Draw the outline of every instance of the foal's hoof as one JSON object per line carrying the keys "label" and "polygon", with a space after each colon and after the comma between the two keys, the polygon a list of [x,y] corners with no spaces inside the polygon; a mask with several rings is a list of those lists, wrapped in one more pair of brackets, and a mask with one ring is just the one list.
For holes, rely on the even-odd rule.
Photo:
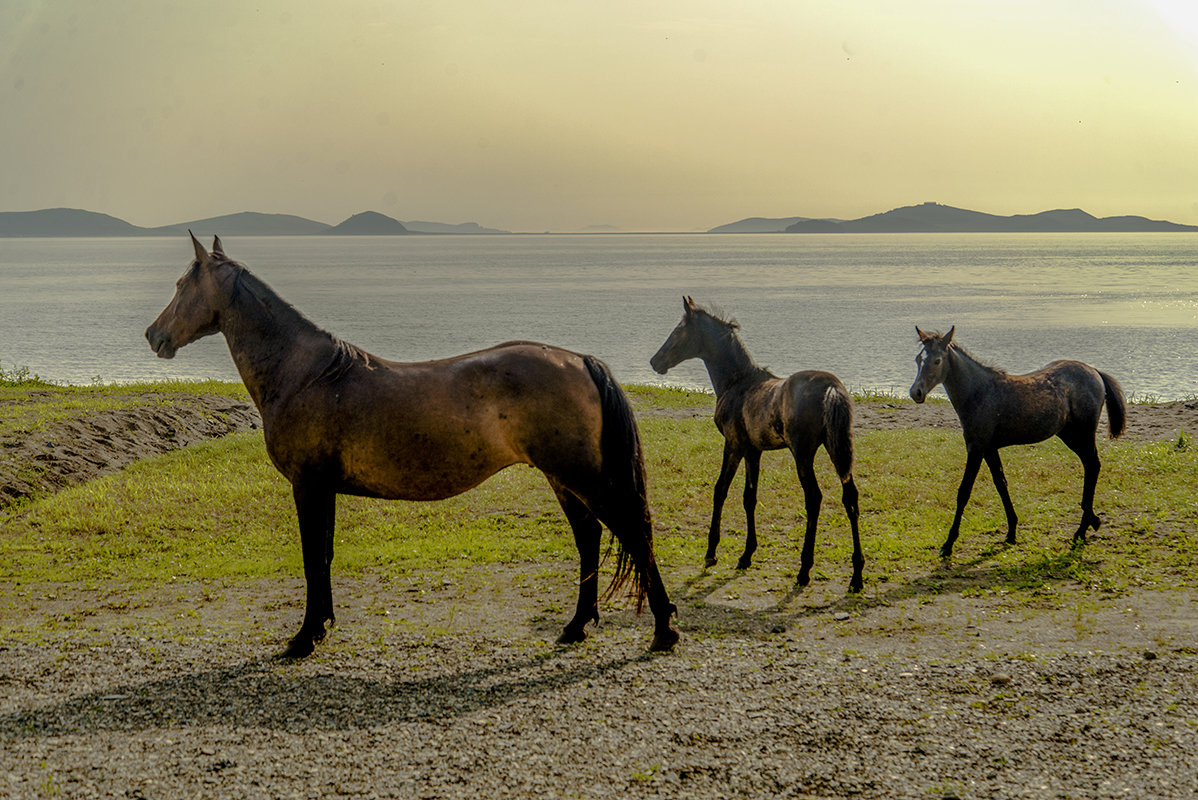
{"label": "foal's hoof", "polygon": [[664,631],[656,632],[649,648],[651,652],[667,652],[672,651],[679,640],[680,636],[679,632],[671,626]]}
{"label": "foal's hoof", "polygon": [[952,555],[953,549],[951,545],[946,544],[942,546],[939,552],[940,559],[946,561],[950,559]]}
{"label": "foal's hoof", "polygon": [[709,556],[705,558],[705,567],[714,567],[717,563],[717,558],[714,556]]}
{"label": "foal's hoof", "polygon": [[850,582],[849,590],[848,590],[850,594],[860,594],[863,590],[863,581],[855,579]]}
{"label": "foal's hoof", "polygon": [[750,568],[752,563],[751,558],[752,557],[742,556],[737,563],[736,569],[741,571],[746,570]]}

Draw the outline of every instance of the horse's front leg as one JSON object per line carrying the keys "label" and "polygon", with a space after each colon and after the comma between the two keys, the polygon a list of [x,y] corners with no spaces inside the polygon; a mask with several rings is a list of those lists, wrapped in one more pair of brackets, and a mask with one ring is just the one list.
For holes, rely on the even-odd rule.
{"label": "horse's front leg", "polygon": [[1010,544],[1016,544],[1016,528],[1018,519],[1009,495],[1008,488],[998,449],[994,448],[986,452],[985,460],[989,468],[996,488],[1004,508],[1008,527],[1006,542]]}
{"label": "horse's front leg", "polygon": [[332,557],[336,501],[336,493],[323,487],[297,482],[293,484],[293,495],[297,511],[306,584],[306,611],[300,631],[292,638],[283,654],[284,658],[301,658],[311,653],[316,642],[321,641],[325,634],[325,621],[335,622],[331,593],[330,567]]}
{"label": "horse's front leg", "polygon": [[713,508],[709,534],[709,542],[705,560],[706,567],[714,566],[717,562],[716,552],[720,539],[720,529],[722,509],[732,480],[735,475],[743,456],[726,439],[723,454],[721,470],[716,482],[713,493]]}
{"label": "horse's front leg", "polygon": [[798,580],[800,586],[808,586],[810,571],[814,562],[814,554],[815,538],[822,498],[822,494],[814,473],[814,453],[809,454],[795,454],[798,477],[804,493],[805,507],[807,519]]}
{"label": "horse's front leg", "polygon": [[940,551],[940,558],[945,559],[950,558],[953,550],[953,546],[958,536],[964,510],[969,500],[974,482],[983,458],[983,451],[981,447],[971,446],[967,448],[967,459],[964,473],[957,494],[957,503],[954,519],[947,538]]}
{"label": "horse's front leg", "polygon": [[747,531],[744,550],[737,564],[737,569],[742,570],[747,569],[751,566],[752,556],[757,548],[757,540],[755,530],[755,507],[757,503],[757,493],[761,451],[752,449],[745,454],[746,473],[743,500],[743,505],[746,516]]}

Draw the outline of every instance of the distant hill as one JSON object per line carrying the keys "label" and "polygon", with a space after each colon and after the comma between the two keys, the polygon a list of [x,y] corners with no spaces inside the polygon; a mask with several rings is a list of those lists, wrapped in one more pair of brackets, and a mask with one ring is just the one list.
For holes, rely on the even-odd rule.
{"label": "distant hill", "polygon": [[332,226],[298,216],[282,214],[270,214],[255,212],[243,212],[149,229],[151,235],[186,235],[189,229],[197,236],[204,235],[239,236],[319,234],[328,232]]}
{"label": "distant hill", "polygon": [[77,209],[58,208],[24,212],[0,212],[0,237],[65,237],[136,236],[145,234],[147,230],[108,215]]}
{"label": "distant hill", "polygon": [[708,233],[772,233],[785,232],[789,226],[801,221],[807,221],[805,217],[770,218],[750,217],[739,221],[718,226],[709,230]]}
{"label": "distant hill", "polygon": [[474,235],[483,234],[500,234],[511,233],[508,231],[484,227],[472,222],[453,224],[424,221],[403,221],[404,225],[410,232],[419,233],[454,234]]}
{"label": "distant hill", "polygon": [[20,212],[0,212],[0,238],[35,237],[186,236],[189,229],[198,236],[273,236],[330,234],[337,235],[400,235],[413,232],[448,234],[496,234],[510,232],[481,226],[473,222],[454,224],[427,222],[404,223],[371,210],[355,215],[335,226],[294,215],[244,212],[150,228],[140,227],[109,215],[84,210],[59,208]]}
{"label": "distant hill", "polygon": [[339,224],[327,229],[324,233],[332,235],[404,235],[410,232],[400,221],[377,212],[366,211],[354,215]]}
{"label": "distant hill", "polygon": [[788,226],[785,230],[791,233],[973,233],[984,232],[1007,233],[1036,232],[1046,233],[1065,232],[1147,232],[1198,231],[1198,227],[1136,216],[1123,216],[1099,218],[1079,209],[1058,209],[1027,215],[998,216],[929,202],[918,205],[908,206],[854,220],[801,220]]}

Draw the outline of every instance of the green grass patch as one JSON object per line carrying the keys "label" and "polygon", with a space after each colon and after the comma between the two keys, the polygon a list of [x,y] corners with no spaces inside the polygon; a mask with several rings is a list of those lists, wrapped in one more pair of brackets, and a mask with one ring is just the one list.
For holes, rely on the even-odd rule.
{"label": "green grass patch", "polygon": [[[1008,593],[1032,603],[1058,603],[1062,591],[1114,594],[1142,586],[1166,589],[1198,586],[1198,448],[1181,439],[1145,444],[1103,440],[1096,507],[1105,524],[1084,549],[1069,546],[1080,515],[1081,467],[1076,457],[1057,441],[1002,451],[1009,486],[1020,521],[1018,545],[1004,546],[1005,518],[986,468],[979,474],[951,565],[942,565],[937,554],[951,521],[965,453],[959,433],[931,429],[858,433],[856,447],[867,596]],[[303,572],[290,487],[268,462],[260,432],[234,435],[140,462],[121,472],[26,504],[0,521],[0,582],[9,585],[62,581],[150,584],[178,580],[235,580]],[[543,476],[528,467],[508,468],[475,490],[444,502],[418,503],[339,498],[335,571],[390,576],[453,567],[576,560],[572,535]],[[708,418],[641,415],[658,557],[674,586],[700,573],[723,441]],[[758,497],[756,574],[770,577],[797,573],[805,523],[803,499],[788,452],[764,455]],[[816,546],[816,580],[848,585],[851,540],[835,474],[821,450],[815,464],[824,496]],[[744,543],[743,466],[725,508],[719,570],[730,573]],[[87,402],[105,403],[131,387],[66,389],[40,386],[24,393],[50,392],[59,414],[87,413]],[[693,408],[711,395],[633,386],[628,392],[641,407]],[[192,391],[238,394],[240,387],[223,384],[150,385],[133,390],[161,393],[164,403]]]}

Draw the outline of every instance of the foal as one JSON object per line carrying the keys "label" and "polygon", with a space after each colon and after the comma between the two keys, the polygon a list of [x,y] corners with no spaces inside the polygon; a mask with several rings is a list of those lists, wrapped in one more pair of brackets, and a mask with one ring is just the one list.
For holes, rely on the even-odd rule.
{"label": "foal", "polygon": [[804,494],[807,519],[798,583],[806,587],[814,558],[814,543],[822,495],[814,473],[814,455],[823,444],[842,482],[842,500],[851,527],[853,542],[851,592],[862,591],[864,561],[858,531],[858,492],[853,479],[852,408],[850,397],[836,375],[821,371],[800,371],[783,380],[755,364],[737,334],[738,325],[711,314],[685,297],[683,318],[651,360],[651,366],[661,375],[688,358],[701,358],[707,367],[716,396],[715,424],[725,438],[721,471],[715,485],[706,564],[714,566],[720,535],[721,512],[731,482],[742,459],[747,467],[743,500],[747,524],[746,546],[736,568],[747,569],[757,545],[754,516],[761,451],[787,448],[792,452]]}
{"label": "foal", "polygon": [[1073,537],[1074,545],[1085,543],[1087,529],[1097,530],[1102,522],[1093,510],[1093,499],[1100,466],[1095,437],[1103,404],[1107,405],[1110,437],[1115,439],[1125,431],[1126,406],[1121,386],[1114,378],[1081,362],[1064,360],[1052,362],[1040,370],[1019,376],[981,364],[953,341],[954,326],[944,335],[924,332],[916,327],[923,349],[917,357],[918,372],[909,394],[919,404],[941,382],[961,422],[967,449],[965,471],[958,491],[955,518],[939,554],[945,559],[950,557],[981,461],[986,460],[1005,511],[1008,527],[1006,542],[1015,544],[1017,517],[1011,503],[999,453],[1002,446],[1037,443],[1056,435],[1078,456],[1084,467],[1081,522]]}

